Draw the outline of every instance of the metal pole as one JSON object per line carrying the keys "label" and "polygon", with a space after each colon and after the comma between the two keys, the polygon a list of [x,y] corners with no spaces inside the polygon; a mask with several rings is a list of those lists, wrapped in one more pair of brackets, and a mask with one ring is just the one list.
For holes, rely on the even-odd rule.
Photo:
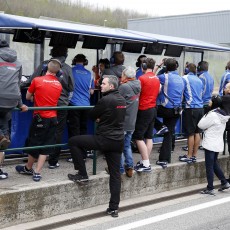
{"label": "metal pole", "polygon": [[35,48],[34,57],[34,69],[35,69],[39,66],[42,61],[44,61],[44,42],[41,44],[35,44],[34,50]]}

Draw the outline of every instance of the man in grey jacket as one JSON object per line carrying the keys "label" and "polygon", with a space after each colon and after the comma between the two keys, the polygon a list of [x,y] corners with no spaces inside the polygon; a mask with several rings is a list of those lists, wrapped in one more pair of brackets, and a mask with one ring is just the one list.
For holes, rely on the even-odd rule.
{"label": "man in grey jacket", "polygon": [[[139,98],[141,89],[141,85],[139,80],[136,80],[136,73],[135,69],[129,66],[123,70],[121,80],[121,84],[118,89],[120,93],[126,100],[126,106],[127,104],[126,110],[124,126],[124,150],[121,158],[120,171],[123,175],[124,171],[128,177],[132,177],[133,173],[133,158],[132,154],[131,143],[132,135],[135,129],[135,126],[137,114],[139,103]],[[125,162],[125,167],[124,165]]]}
{"label": "man in grey jacket", "polygon": [[[50,54],[53,58],[57,59],[62,63],[62,67],[58,78],[62,86],[62,90],[61,95],[58,102],[58,106],[68,106],[70,93],[73,92],[74,88],[74,80],[72,75],[72,71],[71,67],[67,64],[65,62],[67,56],[68,50],[66,47],[60,46],[56,46],[51,49]],[[56,144],[60,144],[62,142],[62,138],[64,130],[66,123],[67,114],[67,110],[58,110],[57,115],[58,123],[55,136],[56,138]],[[55,148],[55,151],[54,151],[50,153],[49,162],[49,168],[52,169],[59,167],[58,161],[60,153],[60,148]],[[45,75],[47,69],[47,65],[49,61],[50,60],[45,60],[47,61],[42,62],[31,76],[30,81],[31,82],[35,77]]]}
{"label": "man in grey jacket", "polygon": [[[20,88],[20,82],[22,74],[22,67],[21,63],[17,59],[17,55],[16,51],[9,48],[9,44],[4,40],[0,40],[0,99],[0,167],[4,157],[4,153],[2,150],[7,149],[10,144],[9,129],[9,125],[8,123],[11,118],[11,114],[12,110],[16,107],[20,108],[22,112],[28,111],[28,107],[22,103]],[[0,179],[7,179],[7,173],[3,173],[2,169],[0,168]]]}

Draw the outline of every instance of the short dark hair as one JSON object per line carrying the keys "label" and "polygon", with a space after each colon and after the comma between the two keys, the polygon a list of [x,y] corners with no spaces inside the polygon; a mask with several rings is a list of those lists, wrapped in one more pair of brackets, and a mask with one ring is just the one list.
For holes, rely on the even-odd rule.
{"label": "short dark hair", "polygon": [[200,61],[198,64],[198,70],[201,71],[208,71],[209,63],[206,61]]}
{"label": "short dark hair", "polygon": [[73,58],[72,63],[72,65],[76,65],[76,63],[85,63],[87,60],[85,55],[83,54],[78,54]]}
{"label": "short dark hair", "polygon": [[140,55],[137,60],[136,65],[136,67],[141,67],[141,63],[142,65],[143,60],[140,59],[147,58],[146,55]]}
{"label": "short dark hair", "polygon": [[53,57],[59,57],[63,56],[66,57],[68,52],[68,48],[63,46],[54,46],[50,51],[50,55]]}
{"label": "short dark hair", "polygon": [[105,68],[105,69],[109,69],[110,67],[110,61],[106,58],[102,59],[100,59],[99,62],[100,63],[104,64]]}
{"label": "short dark hair", "polygon": [[[143,61],[142,66],[143,64],[142,68],[144,69],[152,69],[153,70],[155,66],[156,61],[152,58],[147,58]],[[144,68],[143,67],[146,65],[146,67]]]}
{"label": "short dark hair", "polygon": [[116,51],[113,53],[114,63],[114,64],[119,65],[123,65],[125,59],[124,54],[120,51]]}
{"label": "short dark hair", "polygon": [[194,63],[190,63],[189,62],[188,67],[189,72],[193,72],[192,73],[196,74],[196,65]]}
{"label": "short dark hair", "polygon": [[167,60],[165,62],[166,70],[169,71],[175,71],[178,67],[178,62],[173,58],[167,58]]}

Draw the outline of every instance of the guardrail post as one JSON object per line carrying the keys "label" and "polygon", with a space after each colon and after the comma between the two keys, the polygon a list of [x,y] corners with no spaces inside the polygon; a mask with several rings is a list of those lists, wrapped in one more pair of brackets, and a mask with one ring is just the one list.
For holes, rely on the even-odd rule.
{"label": "guardrail post", "polygon": [[97,151],[95,150],[93,150],[93,175],[96,175],[96,171],[97,161]]}
{"label": "guardrail post", "polygon": [[226,131],[225,129],[223,137],[224,139],[224,146],[223,155],[227,154],[226,153]]}

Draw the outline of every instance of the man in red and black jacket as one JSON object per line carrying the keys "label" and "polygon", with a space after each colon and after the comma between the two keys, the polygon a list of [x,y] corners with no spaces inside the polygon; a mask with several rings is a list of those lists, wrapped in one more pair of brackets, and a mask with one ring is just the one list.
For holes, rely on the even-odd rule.
{"label": "man in red and black jacket", "polygon": [[120,198],[121,181],[120,174],[120,161],[124,143],[124,121],[126,109],[126,101],[120,94],[118,90],[118,77],[111,75],[104,75],[101,87],[101,91],[103,96],[90,112],[90,117],[98,123],[97,130],[95,135],[81,135],[70,138],[69,143],[70,150],[73,160],[75,170],[79,170],[76,175],[68,174],[69,179],[75,182],[84,182],[88,181],[88,177],[84,159],[83,159],[85,150],[99,150],[105,154],[106,159],[110,176],[110,183],[109,181],[111,195],[109,207],[106,212],[113,217],[117,217]]}

